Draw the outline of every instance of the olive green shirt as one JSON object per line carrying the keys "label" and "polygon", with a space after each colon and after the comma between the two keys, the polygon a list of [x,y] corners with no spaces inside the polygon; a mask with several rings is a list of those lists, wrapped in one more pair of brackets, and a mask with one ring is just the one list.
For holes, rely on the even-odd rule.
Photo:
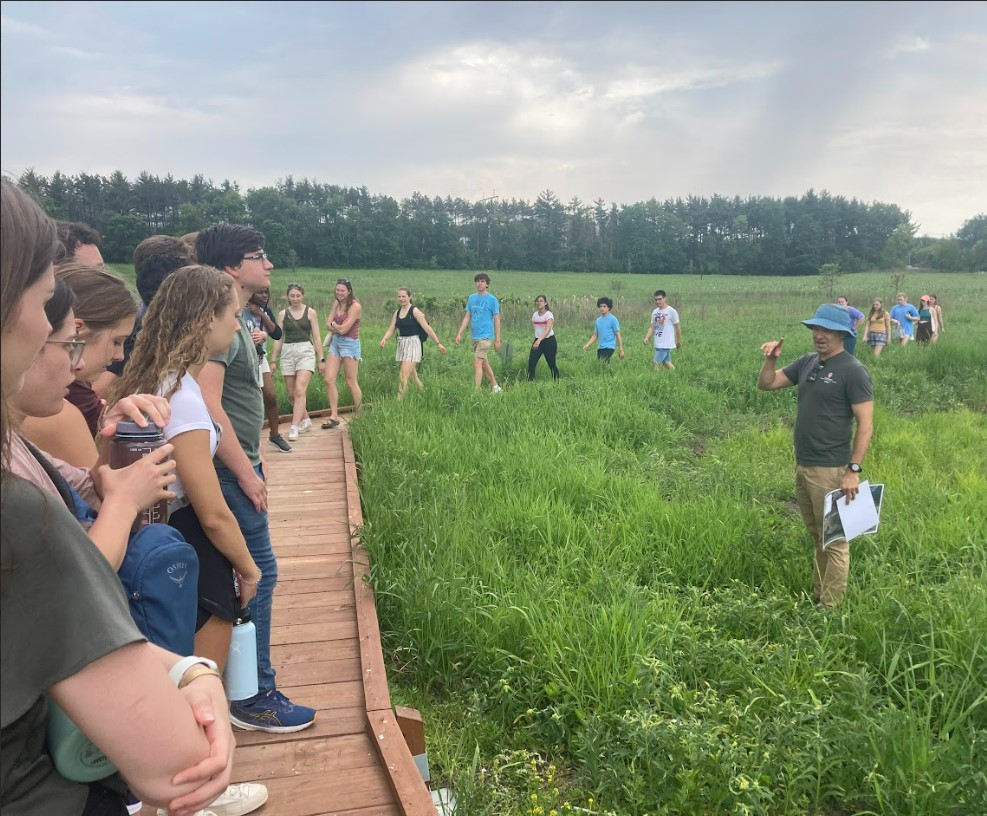
{"label": "olive green shirt", "polygon": [[[264,416],[264,408],[261,377],[257,352],[251,338],[250,330],[241,314],[239,320],[240,328],[227,354],[217,355],[209,359],[223,364],[226,369],[222,397],[222,406],[229,418],[240,445],[251,464],[255,467],[260,464],[260,439]],[[223,463],[217,456],[213,461],[217,468],[225,468]]]}
{"label": "olive green shirt", "polygon": [[81,814],[88,794],[87,786],[67,781],[56,772],[45,746],[47,709],[46,689],[80,672],[86,666],[128,644],[144,640],[131,617],[123,588],[115,572],[61,501],[9,473],[3,478],[0,592],[0,762],[0,808],[4,816],[51,816],[55,814]]}

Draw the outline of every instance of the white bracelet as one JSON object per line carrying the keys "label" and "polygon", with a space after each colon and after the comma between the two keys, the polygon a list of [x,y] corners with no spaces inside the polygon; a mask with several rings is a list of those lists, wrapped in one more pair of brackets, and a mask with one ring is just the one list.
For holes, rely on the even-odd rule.
{"label": "white bracelet", "polygon": [[197,664],[202,664],[214,670],[218,671],[218,665],[213,661],[207,658],[196,656],[190,656],[180,659],[169,671],[169,677],[177,688],[185,673],[193,666]]}

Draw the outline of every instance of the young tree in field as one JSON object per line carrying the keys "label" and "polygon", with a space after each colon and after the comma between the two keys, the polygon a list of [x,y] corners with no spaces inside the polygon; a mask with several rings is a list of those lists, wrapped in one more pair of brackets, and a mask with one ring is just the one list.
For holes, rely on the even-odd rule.
{"label": "young tree in field", "polygon": [[819,269],[819,274],[823,291],[825,291],[830,301],[835,301],[835,296],[836,286],[843,274],[838,263],[828,263],[822,265]]}

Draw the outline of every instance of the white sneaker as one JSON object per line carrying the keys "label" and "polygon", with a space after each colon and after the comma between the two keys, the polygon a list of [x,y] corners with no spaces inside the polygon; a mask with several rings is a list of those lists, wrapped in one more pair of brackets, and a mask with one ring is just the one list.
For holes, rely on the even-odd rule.
{"label": "white sneaker", "polygon": [[[248,782],[230,785],[216,800],[205,809],[196,813],[195,816],[244,816],[260,808],[268,800],[268,792],[266,787],[261,784]],[[167,810],[157,809],[157,816],[168,816]]]}
{"label": "white sneaker", "polygon": [[302,421],[298,427],[299,433],[304,433],[308,431],[312,426],[312,422],[309,417],[305,417]]}
{"label": "white sneaker", "polygon": [[289,431],[288,438],[289,441],[297,441],[299,434],[299,428],[296,426],[291,426]]}
{"label": "white sneaker", "polygon": [[494,385],[491,390],[494,394],[502,392],[502,388],[498,385]]}

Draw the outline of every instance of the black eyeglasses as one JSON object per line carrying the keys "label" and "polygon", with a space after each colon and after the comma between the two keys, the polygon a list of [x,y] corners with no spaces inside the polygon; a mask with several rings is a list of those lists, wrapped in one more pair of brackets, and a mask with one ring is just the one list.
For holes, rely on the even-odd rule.
{"label": "black eyeglasses", "polygon": [[265,261],[269,258],[267,254],[264,250],[254,254],[248,255],[243,256],[243,260],[254,260]]}
{"label": "black eyeglasses", "polygon": [[78,366],[82,359],[86,343],[84,340],[45,340],[46,344],[60,345],[64,347],[69,356],[70,364],[72,368]]}
{"label": "black eyeglasses", "polygon": [[807,383],[811,383],[815,382],[818,374],[820,372],[825,368],[825,363],[820,361],[810,374],[807,379]]}

